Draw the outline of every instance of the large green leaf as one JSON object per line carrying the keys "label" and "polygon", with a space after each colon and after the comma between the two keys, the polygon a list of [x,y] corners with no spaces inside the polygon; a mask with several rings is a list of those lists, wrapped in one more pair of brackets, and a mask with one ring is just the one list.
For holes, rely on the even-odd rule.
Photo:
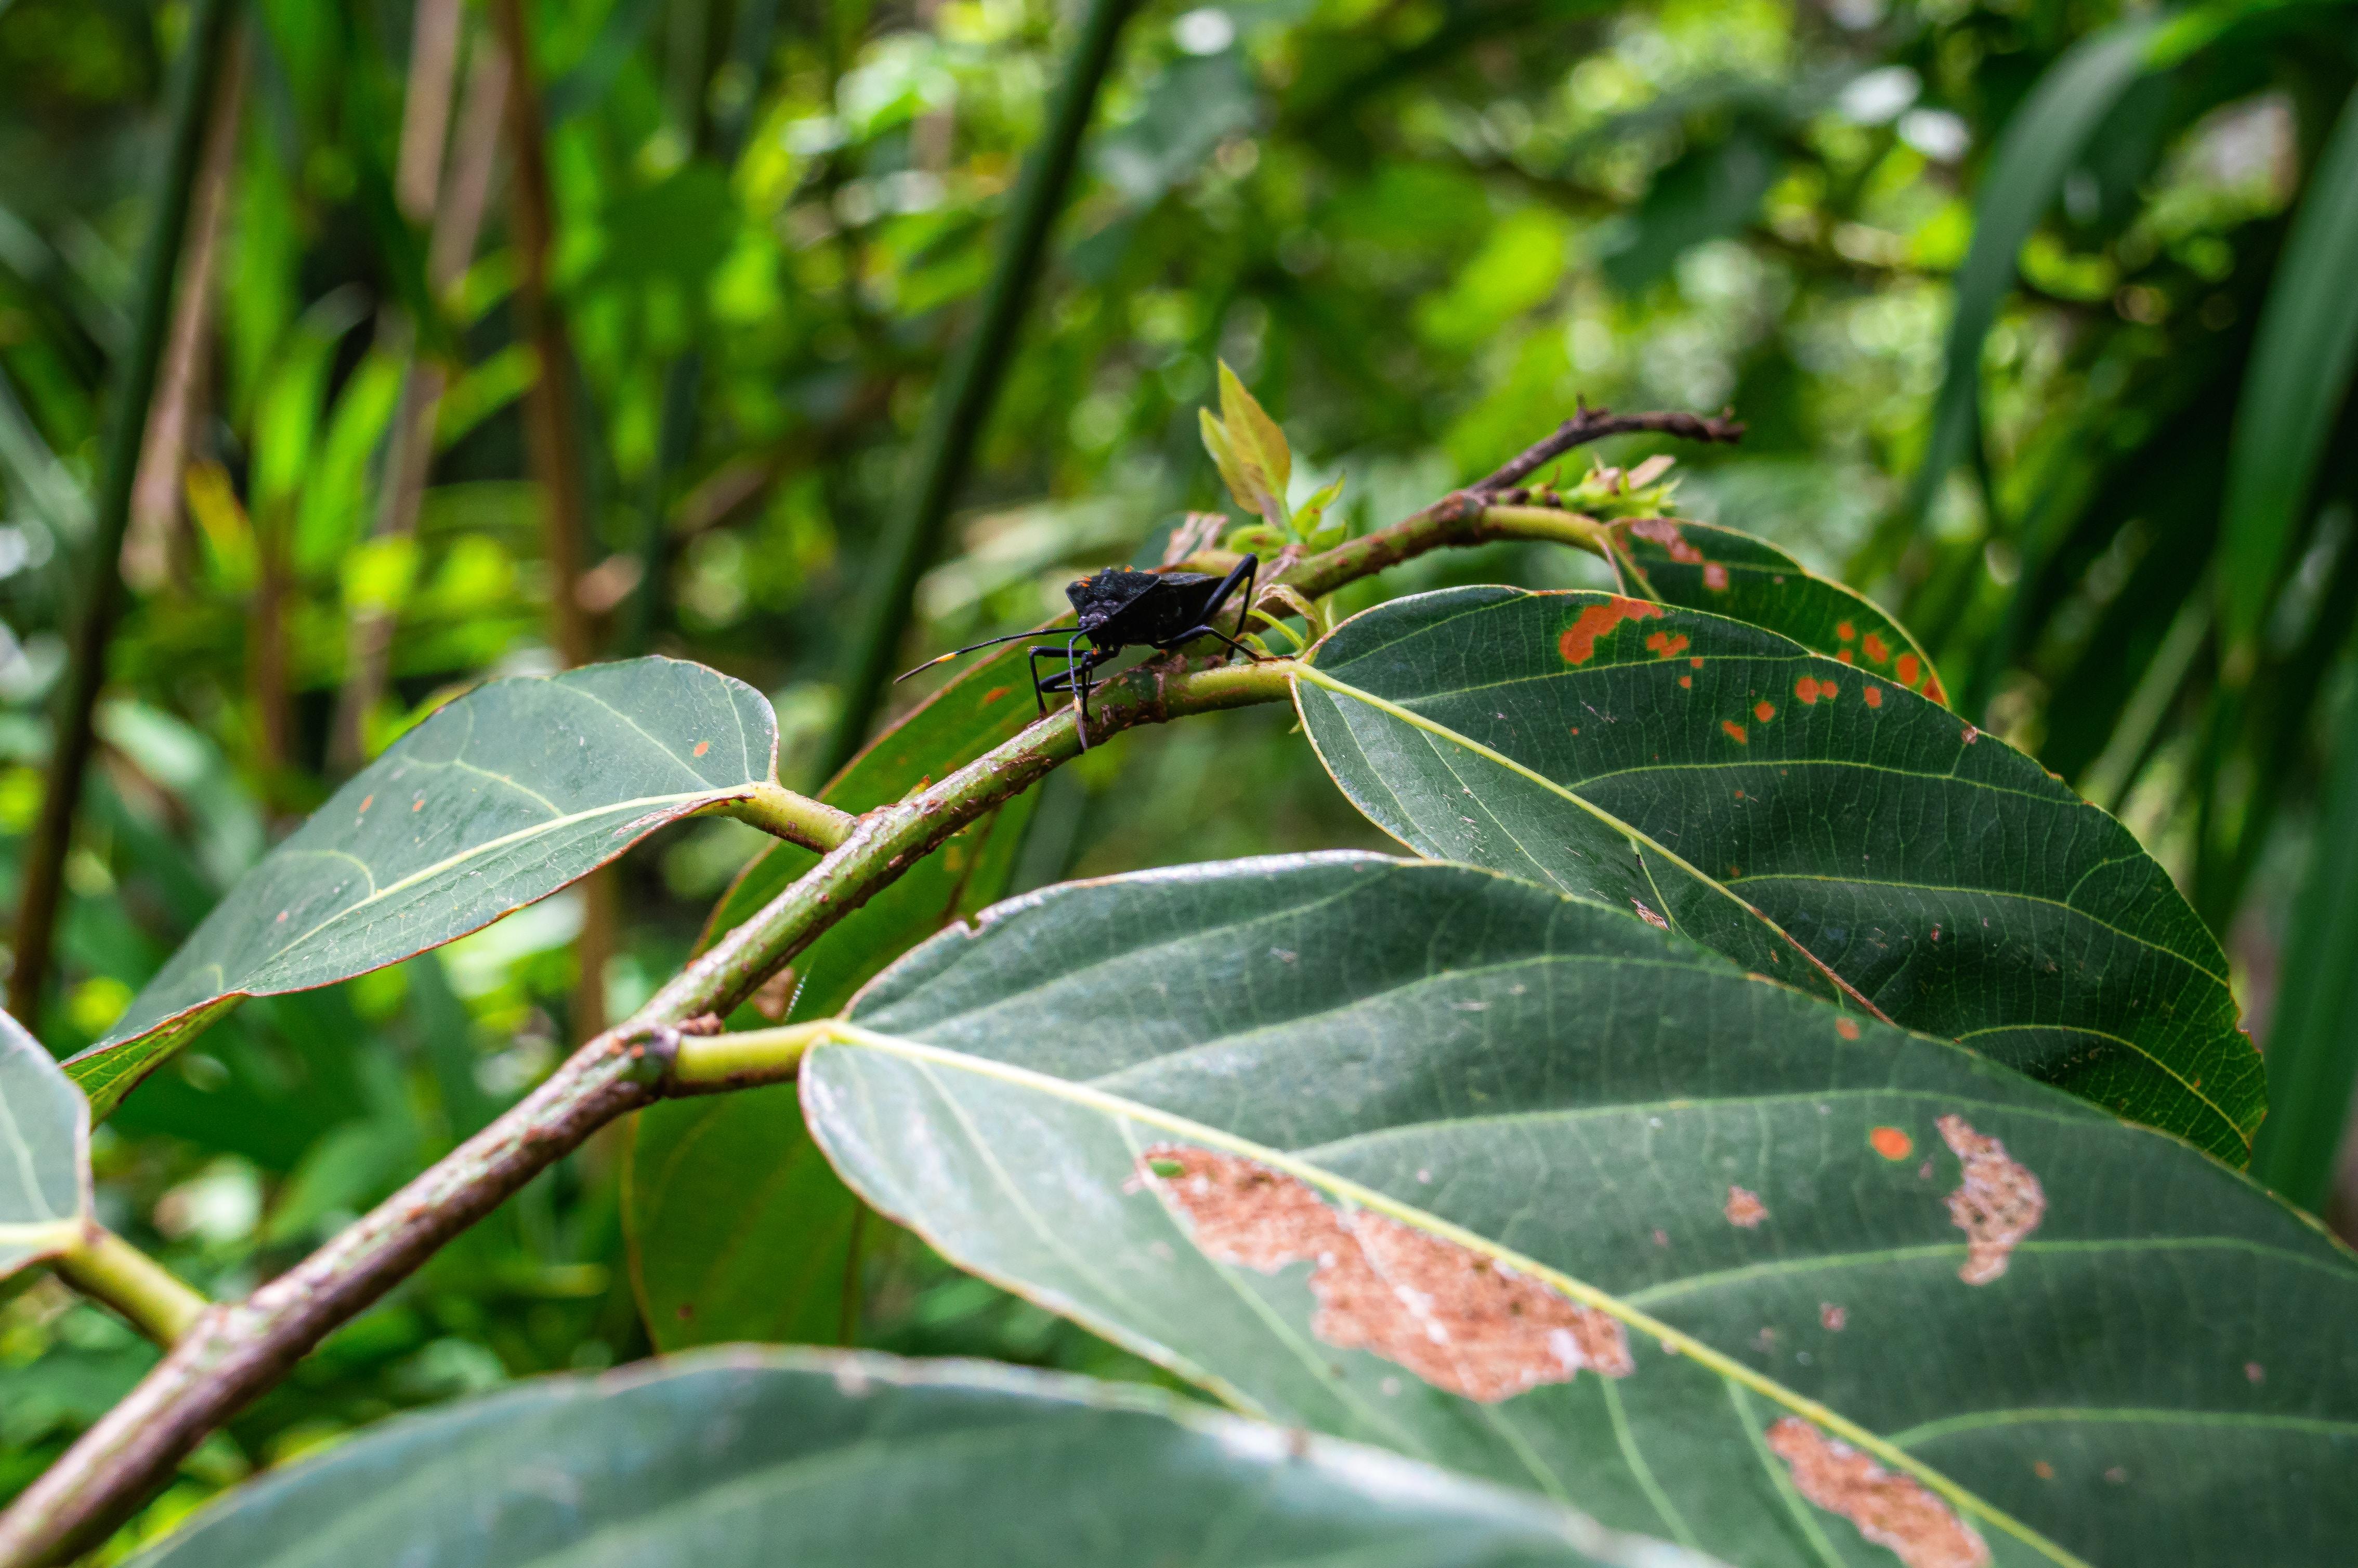
{"label": "large green leaf", "polygon": [[1422,852],[1530,876],[1668,925],[1761,972],[1793,979],[1799,966],[1759,963],[1763,931],[1797,944],[1891,1020],[1947,1038],[2241,1163],[2266,1104],[2262,1064],[2238,1025],[2221,948],[2159,868],[2125,828],[2022,755],[1927,699],[1758,627],[1604,594],[1462,589],[1395,600],[1347,622],[1322,644],[1296,695],[1310,736],[1345,792],[1383,828]]}
{"label": "large green leaf", "polygon": [[101,1116],[194,1033],[244,997],[310,989],[364,973],[441,945],[547,895],[619,856],[659,827],[773,783],[776,721],[765,698],[744,684],[693,663],[651,657],[540,677],[493,681],[441,708],[362,771],[233,888],[145,989],[109,1034],[67,1065]]}
{"label": "large green leaf", "polygon": [[[857,1239],[858,1204],[810,1142],[788,1087],[660,1104],[634,1118],[627,1166],[624,1208],[632,1274],[651,1338],[665,1351],[739,1340],[834,1343],[845,1329],[844,1280]],[[792,1017],[822,1017],[839,1010],[861,983],[949,920],[976,912],[1002,893],[1037,795],[1027,793],[965,829],[822,937],[795,965]],[[871,744],[826,786],[822,800],[855,812],[894,800],[980,755],[1033,719],[1020,648],[1006,647],[978,662]],[[817,862],[809,849],[780,842],[767,847],[741,872],[708,920],[707,941],[743,922]]]}
{"label": "large green leaf", "polygon": [[957,1260],[1163,1361],[1245,1409],[1562,1498],[1615,1527],[1668,1535],[1753,1568],[1883,1563],[1937,1564],[2338,1564],[2358,1523],[2358,1264],[2317,1227],[2217,1162],[1959,1048],[1824,1006],[1614,911],[1474,868],[1336,854],[1192,868],[1066,886],[999,907],[977,930],[943,934],[879,979],[801,1070],[806,1108],[823,1146],[860,1190]]}
{"label": "large green leaf", "polygon": [[2232,432],[2223,518],[2223,619],[2230,639],[2248,642],[2257,636],[2326,449],[2331,430],[2349,395],[2358,359],[2358,92],[2345,104],[2309,181],[2267,293]]}
{"label": "large green leaf", "polygon": [[1189,1563],[1297,1568],[1704,1567],[1661,1543],[1617,1535],[1572,1512],[1364,1448],[1292,1434],[1141,1390],[979,1363],[919,1363],[876,1356],[735,1351],[687,1357],[620,1377],[549,1379],[465,1405],[398,1420],[316,1458],[240,1488],[138,1561],[147,1568],[510,1568],[558,1563],[700,1567],[1106,1568]]}
{"label": "large green leaf", "polygon": [[1612,564],[1626,592],[1675,605],[1742,620],[1778,633],[1843,663],[1866,668],[1939,703],[1948,700],[1931,659],[1909,633],[1866,596],[1842,583],[1811,573],[1801,562],[1766,541],[1731,528],[1682,519],[1659,517],[1617,521],[1608,525]]}
{"label": "large green leaf", "polygon": [[88,1104],[46,1049],[5,1011],[0,1011],[0,1280],[75,1247],[92,1210],[87,1148],[90,1122]]}

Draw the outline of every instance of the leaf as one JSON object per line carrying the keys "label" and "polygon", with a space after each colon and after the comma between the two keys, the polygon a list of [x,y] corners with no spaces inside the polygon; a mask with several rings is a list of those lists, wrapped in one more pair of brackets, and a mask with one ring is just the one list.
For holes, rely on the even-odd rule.
{"label": "leaf", "polygon": [[10,1015],[0,1011],[0,1281],[28,1266],[59,1255],[78,1244],[92,1211],[88,1159],[89,1106],[46,1049]]}
{"label": "leaf", "polygon": [[1217,1563],[1246,1568],[1329,1568],[1347,1563],[1704,1568],[1686,1553],[1607,1532],[1572,1512],[1368,1449],[1288,1433],[1146,1390],[980,1363],[922,1363],[876,1356],[739,1351],[677,1359],[608,1378],[553,1377],[475,1401],[402,1418],[233,1492],[137,1561],[146,1568],[384,1568],[430,1563],[502,1568],[556,1563],[696,1563],[701,1568],[1004,1565]]}
{"label": "leaf", "polygon": [[[854,1247],[860,1205],[817,1154],[793,1105],[793,1089],[785,1087],[661,1103],[633,1118],[623,1200],[632,1274],[651,1339],[665,1352],[734,1341],[836,1342],[845,1327],[843,1279]],[[952,919],[973,913],[1002,894],[1037,796],[1029,792],[966,829],[839,924],[796,960],[793,1017],[827,1016],[887,964]],[[926,780],[942,778],[1021,730],[1036,710],[1023,702],[1023,650],[1014,644],[980,660],[864,750],[821,794],[822,800],[853,811],[900,798]],[[817,861],[811,851],[781,841],[751,861],[707,922],[707,944],[755,913]]]}
{"label": "leaf", "polygon": [[2326,785],[2314,849],[2297,899],[2283,974],[2295,979],[2280,988],[2266,1057],[2274,1111],[2255,1149],[2253,1174],[2299,1206],[2319,1210],[2328,1196],[2345,1134],[2353,1082],[2358,1082],[2358,724],[2345,708],[2335,758]]}
{"label": "leaf", "polygon": [[2312,490],[2333,423],[2349,395],[2358,358],[2358,92],[2343,106],[2292,222],[2282,259],[2268,288],[2232,431],[2223,517],[2223,622],[2230,644],[2251,644],[2257,638],[2281,574],[2297,523]]}
{"label": "leaf", "polygon": [[242,998],[324,987],[433,948],[542,898],[616,858],[664,824],[746,795],[774,777],[775,720],[766,700],[746,685],[695,664],[658,657],[591,666],[555,676],[495,680],[447,705],[362,771],[237,884],[139,994],[111,1033],[66,1065],[102,1118],[148,1072]]}
{"label": "leaf", "polygon": [[1943,704],[1947,699],[1931,659],[1914,639],[1869,599],[1841,583],[1811,573],[1801,563],[1768,542],[1731,528],[1666,516],[1618,521],[1608,525],[1613,564],[1624,588],[1645,598],[1741,620],[1791,638],[1812,650],[1867,669]]}
{"label": "leaf", "polygon": [[[1269,416],[1224,361],[1218,366],[1218,384],[1223,423],[1231,445],[1249,470],[1257,467],[1270,492],[1282,500],[1291,481],[1292,467],[1290,447],[1281,427]],[[1270,517],[1272,525],[1282,524],[1282,517]]]}
{"label": "leaf", "polygon": [[2342,1328],[2358,1308],[2358,1265],[2319,1229],[2223,1166],[1956,1047],[1836,1011],[1611,910],[1476,869],[1342,853],[1189,868],[1064,886],[1010,904],[915,951],[861,994],[841,1043],[818,1045],[802,1065],[804,1104],[823,1147],[859,1190],[960,1262],[1161,1361],[1245,1410],[1561,1498],[1614,1527],[1668,1536],[1752,1568],[1889,1563],[1828,1500],[1901,1538],[1908,1563],[2337,1563],[2358,1518],[2358,1489],[2345,1485],[2358,1433],[2358,1370]]}
{"label": "leaf", "polygon": [[2124,827],[2018,752],[1904,688],[1740,622],[1607,595],[1466,588],[1394,600],[1343,623],[1313,654],[1316,669],[1295,684],[1310,738],[1347,794],[1384,829],[1422,852],[1524,875],[1664,923],[1758,971],[1792,983],[1807,977],[1769,944],[1790,940],[1891,1020],[1952,1040],[2241,1164],[2265,1108],[2262,1065],[2238,1024],[2221,949],[2163,871]]}
{"label": "leaf", "polygon": [[2137,16],[2082,38],[2055,60],[2012,118],[1983,177],[1969,253],[1954,282],[1956,306],[1945,344],[1943,378],[1936,400],[1926,452],[1898,515],[1910,521],[1922,515],[1949,471],[1964,457],[1978,421],[1981,349],[2002,303],[2015,284],[2017,255],[2061,190],[2062,183],[2120,96],[2152,66],[2152,46],[2158,34],[2167,36],[2168,17]]}

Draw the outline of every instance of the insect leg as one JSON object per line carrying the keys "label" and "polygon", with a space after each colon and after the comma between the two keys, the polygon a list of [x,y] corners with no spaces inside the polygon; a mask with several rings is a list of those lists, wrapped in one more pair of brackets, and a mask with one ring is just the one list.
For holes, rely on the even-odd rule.
{"label": "insect leg", "polygon": [[[1035,695],[1035,704],[1042,718],[1046,716],[1044,697],[1047,693],[1067,689],[1069,685],[1071,651],[1069,646],[1048,644],[1033,646],[1029,651],[1032,678]],[[1066,670],[1061,675],[1040,676],[1036,663],[1043,654],[1063,656],[1066,662]]]}

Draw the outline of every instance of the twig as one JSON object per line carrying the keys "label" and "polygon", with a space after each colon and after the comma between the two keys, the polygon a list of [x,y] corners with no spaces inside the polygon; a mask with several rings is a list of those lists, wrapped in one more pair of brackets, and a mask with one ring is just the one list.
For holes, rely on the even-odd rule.
{"label": "twig", "polygon": [[39,817],[26,851],[7,1006],[16,1016],[37,1027],[73,822],[92,750],[94,709],[104,681],[107,652],[124,597],[120,561],[139,457],[169,317],[200,156],[221,78],[234,0],[200,0],[193,17],[155,218],[142,265],[136,320],[110,413],[102,458],[103,473],[90,565],[91,587],[73,638],[66,695],[59,715]]}
{"label": "twig", "polygon": [[1580,446],[1615,435],[1641,432],[1666,434],[1693,440],[1734,444],[1742,438],[1746,426],[1728,417],[1712,418],[1682,412],[1655,412],[1617,416],[1605,409],[1582,407],[1553,432],[1470,488],[1477,494],[1485,494],[1514,486],[1549,462]]}
{"label": "twig", "polygon": [[961,344],[930,407],[915,479],[880,554],[882,575],[843,687],[843,708],[819,773],[830,777],[863,742],[906,629],[918,581],[935,554],[1010,362],[1018,327],[1038,280],[1047,235],[1072,180],[1080,147],[1120,35],[1136,0],[1091,0],[1078,37],[1067,57],[1043,139],[1024,165],[980,313],[971,335]]}

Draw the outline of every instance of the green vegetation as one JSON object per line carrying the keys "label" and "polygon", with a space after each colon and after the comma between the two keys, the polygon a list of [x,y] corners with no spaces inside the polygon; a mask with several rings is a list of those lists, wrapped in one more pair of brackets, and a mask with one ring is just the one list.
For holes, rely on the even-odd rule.
{"label": "green vegetation", "polygon": [[[15,909],[0,1061],[0,1563],[542,1562],[559,1552],[864,1561],[1700,1563],[2332,1563],[2358,1520],[2347,1127],[2358,968],[2358,11],[2323,0],[2121,11],[2047,4],[1243,5],[525,0],[0,2],[0,881]],[[945,649],[1069,620],[1065,584],[1106,565],[1219,572],[1258,556],[1249,660],[1207,640],[1113,673],[1086,737],[1020,636],[902,686],[888,676]]]}

